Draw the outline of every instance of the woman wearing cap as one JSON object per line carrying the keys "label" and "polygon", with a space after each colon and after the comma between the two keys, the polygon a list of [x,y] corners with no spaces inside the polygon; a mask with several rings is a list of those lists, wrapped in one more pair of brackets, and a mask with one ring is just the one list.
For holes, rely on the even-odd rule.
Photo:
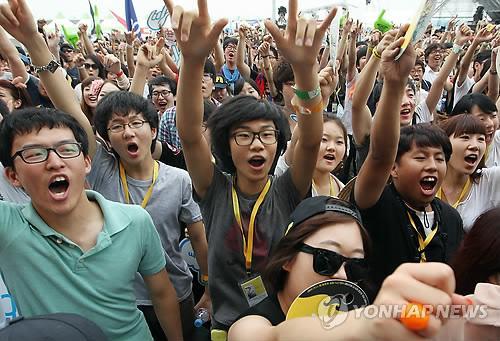
{"label": "woman wearing cap", "polygon": [[[286,234],[277,246],[266,269],[266,288],[275,291],[269,297],[243,314],[229,331],[229,341],[243,341],[255,339],[254,331],[259,330],[259,340],[303,340],[306,335],[308,340],[344,340],[352,338],[356,340],[419,340],[421,337],[405,327],[400,321],[394,318],[378,319],[380,318],[366,319],[362,313],[359,318],[354,318],[354,312],[349,312],[346,321],[331,331],[322,327],[318,317],[293,319],[285,321],[285,317],[291,304],[300,293],[312,285],[328,279],[342,279],[357,282],[362,288],[367,288],[365,257],[368,253],[370,241],[366,231],[361,224],[360,214],[354,206],[347,202],[330,197],[319,196],[303,200],[291,215],[291,222]],[[435,263],[426,264],[404,264],[386,279],[374,303],[375,305],[392,304],[406,304],[412,302],[419,302],[423,304],[451,304],[454,285],[453,273],[447,265]],[[419,331],[420,335],[431,336],[437,332],[441,322],[431,315],[426,328]],[[464,297],[454,296],[454,303],[464,302]]]}

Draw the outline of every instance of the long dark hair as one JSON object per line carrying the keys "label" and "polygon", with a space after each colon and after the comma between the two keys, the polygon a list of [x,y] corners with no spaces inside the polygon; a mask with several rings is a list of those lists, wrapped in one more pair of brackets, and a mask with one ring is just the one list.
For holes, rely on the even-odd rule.
{"label": "long dark hair", "polygon": [[451,264],[452,268],[454,269],[456,281],[456,292],[463,295],[473,294],[475,287],[478,283],[487,283],[490,276],[500,272],[500,206],[486,212],[479,216],[475,222],[472,228],[466,235]]}

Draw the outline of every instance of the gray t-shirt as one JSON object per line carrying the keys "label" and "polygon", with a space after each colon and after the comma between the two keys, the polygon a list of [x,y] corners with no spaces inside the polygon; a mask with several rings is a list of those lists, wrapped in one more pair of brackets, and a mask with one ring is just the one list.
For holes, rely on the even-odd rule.
{"label": "gray t-shirt", "polygon": [[[232,201],[232,176],[221,172],[218,168],[214,166],[214,174],[212,182],[206,194],[200,202],[206,228],[208,244],[209,287],[211,295],[215,325],[230,326],[240,314],[250,308],[238,283],[248,279],[245,268],[245,263],[242,234],[234,216]],[[272,250],[283,236],[291,214],[302,198],[292,181],[290,170],[286,172],[280,177],[271,177],[271,186],[260,208],[256,218],[255,229],[252,268],[252,274],[260,273],[267,264]],[[247,236],[251,211],[258,196],[247,197],[238,192],[242,223]]]}
{"label": "gray t-shirt", "polygon": [[[159,170],[158,177],[155,183],[152,194],[145,208],[150,215],[160,236],[163,247],[166,252],[166,269],[176,290],[179,302],[185,299],[192,293],[192,275],[180,252],[179,241],[182,227],[182,223],[189,225],[202,220],[199,206],[194,201],[192,197],[192,186],[188,173],[184,170],[159,163]],[[124,193],[119,174],[119,163],[114,155],[98,144],[98,149],[92,161],[92,170],[87,179],[93,190],[100,192],[104,197],[110,200],[125,203]],[[127,181],[131,203],[140,204],[151,185],[151,181],[136,180],[127,176]],[[135,284],[137,301],[138,305],[151,305],[148,293],[141,276],[137,275]]]}
{"label": "gray t-shirt", "polygon": [[30,203],[30,198],[24,190],[20,188],[13,186],[5,176],[4,167],[0,162],[0,200],[21,204]]}

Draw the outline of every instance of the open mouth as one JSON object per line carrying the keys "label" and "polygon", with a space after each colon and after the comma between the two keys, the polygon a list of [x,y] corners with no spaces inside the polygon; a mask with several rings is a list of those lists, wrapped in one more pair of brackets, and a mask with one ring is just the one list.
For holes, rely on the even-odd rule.
{"label": "open mouth", "polygon": [[437,183],[437,178],[433,176],[429,176],[422,178],[420,181],[420,185],[422,189],[426,192],[430,192],[431,191],[436,187]]}
{"label": "open mouth", "polygon": [[259,168],[263,166],[265,162],[265,159],[262,157],[253,157],[248,161],[251,166],[255,168]]}
{"label": "open mouth", "polygon": [[402,116],[406,116],[410,115],[410,111],[411,113],[410,109],[404,109],[400,111],[400,115]]}
{"label": "open mouth", "polygon": [[474,154],[471,154],[466,156],[465,155],[464,159],[467,164],[474,166],[476,163],[478,159],[478,155]]}
{"label": "open mouth", "polygon": [[136,153],[138,150],[138,145],[134,143],[131,143],[127,145],[127,150],[131,153]]}
{"label": "open mouth", "polygon": [[324,156],[324,160],[325,159],[329,161],[335,161],[336,158],[335,157],[333,154],[327,154]]}
{"label": "open mouth", "polygon": [[234,53],[230,52],[229,54],[228,52],[228,57],[233,58],[235,56]]}
{"label": "open mouth", "polygon": [[63,176],[57,176],[50,182],[49,187],[49,191],[53,194],[59,196],[65,193],[69,187],[69,183],[68,179]]}

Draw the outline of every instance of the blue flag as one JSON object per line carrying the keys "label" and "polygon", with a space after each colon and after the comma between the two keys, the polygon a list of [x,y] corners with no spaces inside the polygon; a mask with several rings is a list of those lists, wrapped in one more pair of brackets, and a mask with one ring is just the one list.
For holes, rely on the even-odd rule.
{"label": "blue flag", "polygon": [[133,4],[132,0],[125,0],[125,10],[126,18],[127,30],[129,31],[133,31],[135,32],[137,37],[140,38],[140,28]]}

